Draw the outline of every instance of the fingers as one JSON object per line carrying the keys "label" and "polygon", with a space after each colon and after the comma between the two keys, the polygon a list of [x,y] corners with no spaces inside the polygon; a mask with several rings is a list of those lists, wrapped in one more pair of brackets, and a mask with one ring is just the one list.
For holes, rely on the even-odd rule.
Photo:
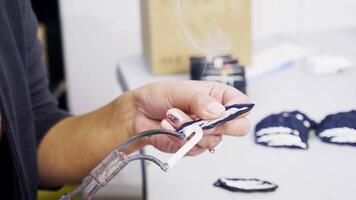
{"label": "fingers", "polygon": [[[136,131],[144,130],[158,126],[170,130],[175,130],[185,123],[194,119],[214,119],[220,117],[225,110],[224,105],[228,105],[245,103],[249,103],[247,96],[234,88],[226,85],[214,82],[198,81],[186,81],[172,82],[154,83],[136,90],[133,94],[139,109],[140,116],[143,120],[138,120],[134,125]],[[204,137],[191,151],[188,155],[196,155],[208,149],[214,148],[221,140],[221,134],[236,136],[241,136],[246,134],[250,128],[246,118],[241,117],[239,118],[210,130],[204,131]],[[174,152],[182,146],[185,142],[172,137],[163,136],[161,137],[152,137],[149,142],[161,150],[168,152]],[[168,109],[172,107],[176,109]],[[161,122],[158,121],[164,118]]]}
{"label": "fingers", "polygon": [[182,111],[176,108],[172,108],[168,110],[166,114],[166,119],[162,121],[162,123],[166,123],[163,121],[165,121],[171,125],[175,129],[179,128],[181,126],[185,123],[193,120],[193,119]]}
{"label": "fingers", "polygon": [[222,135],[205,135],[201,141],[197,144],[197,146],[202,148],[205,149],[212,149],[219,145],[222,139]]}
{"label": "fingers", "polygon": [[[168,110],[166,115],[166,119],[161,122],[161,126],[164,128],[171,129],[173,128],[176,129],[183,125],[185,123],[193,120],[193,119],[182,111],[178,109],[174,108],[173,108],[169,110]],[[199,154],[203,152],[208,149],[212,149],[218,145],[221,141],[222,139],[222,135],[212,135],[210,134],[216,131],[215,127],[214,129],[209,130],[204,132],[205,133],[203,138],[202,139],[187,155],[191,156]]]}
{"label": "fingers", "polygon": [[211,87],[209,95],[211,96],[220,102],[224,105],[228,105],[246,103],[250,103],[250,101],[247,96],[240,91],[230,86],[220,83],[219,83],[216,82],[211,84]]}
{"label": "fingers", "polygon": [[162,123],[160,123],[162,128],[165,129],[174,131],[177,129],[175,128],[169,123],[167,119],[165,119],[160,122]]}
{"label": "fingers", "polygon": [[200,84],[200,86],[195,86],[201,89],[198,91],[203,91],[207,94],[223,104],[224,105],[228,105],[242,103],[250,103],[250,101],[248,97],[243,93],[235,88],[222,83],[216,82],[201,81],[199,82],[188,83],[193,86],[195,84]]}
{"label": "fingers", "polygon": [[241,117],[243,118],[239,118],[227,123],[220,126],[216,128],[215,135],[216,133],[220,134],[234,136],[242,136],[246,135],[249,131],[250,127],[250,124],[247,118],[245,117]]}
{"label": "fingers", "polygon": [[178,108],[186,113],[195,115],[202,119],[211,119],[219,117],[224,110],[223,105],[228,105],[242,103],[248,103],[249,101],[246,95],[234,88],[217,82],[201,81],[170,81],[166,82],[158,82],[147,85],[138,89],[133,92],[135,101],[140,108],[140,111],[150,118],[158,120],[164,118],[165,113],[168,109],[173,107]]}
{"label": "fingers", "polygon": [[187,156],[196,156],[200,154],[209,149],[213,149],[218,146],[221,142],[222,140],[222,136],[220,135],[206,135],[192,150],[187,153]]}
{"label": "fingers", "polygon": [[207,150],[206,148],[202,148],[197,146],[195,146],[192,150],[187,153],[186,156],[196,156],[202,153]]}
{"label": "fingers", "polygon": [[154,135],[156,136],[149,137],[149,143],[156,148],[161,151],[168,153],[174,153],[180,148],[184,145],[185,141],[179,139],[172,136],[164,135]]}
{"label": "fingers", "polygon": [[170,97],[171,107],[175,107],[188,113],[196,114],[199,118],[206,119],[211,119],[219,117],[225,109],[221,102],[209,95],[210,93],[210,84],[206,82],[203,84],[199,82],[195,81],[190,81],[186,82],[180,82],[180,84],[175,84],[172,88]]}
{"label": "fingers", "polygon": [[203,119],[213,119],[219,117],[225,111],[225,107],[223,106],[221,102],[218,101],[214,98],[203,92],[198,92],[191,98],[193,98],[191,110],[191,112]]}
{"label": "fingers", "polygon": [[224,92],[222,102],[225,105],[242,104],[247,103],[251,103],[251,102],[247,96],[240,91],[236,89],[231,87],[227,87],[225,91]]}
{"label": "fingers", "polygon": [[175,86],[175,90],[173,90],[174,95],[172,100],[173,106],[182,110],[188,113],[197,115],[200,119],[211,119],[219,117],[225,109],[224,110],[224,106],[234,104],[251,103],[247,96],[238,90],[234,88],[221,83],[213,82],[201,81],[197,82],[193,81],[185,81]]}

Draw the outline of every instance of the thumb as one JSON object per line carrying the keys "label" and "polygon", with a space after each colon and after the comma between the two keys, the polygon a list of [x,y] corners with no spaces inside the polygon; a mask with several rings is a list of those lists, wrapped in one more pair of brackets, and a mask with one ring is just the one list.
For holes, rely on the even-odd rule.
{"label": "thumb", "polygon": [[205,92],[195,90],[187,88],[186,88],[182,90],[173,90],[178,94],[174,94],[173,96],[174,98],[170,101],[175,105],[172,105],[172,106],[193,114],[197,115],[199,118],[204,119],[211,119],[216,118],[222,115],[222,114],[225,110],[225,107],[218,101],[212,97],[210,96]]}

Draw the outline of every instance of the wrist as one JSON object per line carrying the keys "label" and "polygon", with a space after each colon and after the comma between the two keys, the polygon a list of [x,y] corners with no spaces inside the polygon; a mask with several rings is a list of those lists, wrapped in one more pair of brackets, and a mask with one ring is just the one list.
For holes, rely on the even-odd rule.
{"label": "wrist", "polygon": [[[125,141],[130,138],[134,135],[142,131],[140,125],[139,117],[140,113],[139,108],[139,103],[137,95],[135,91],[129,91],[124,93],[114,101],[114,109],[113,107],[114,115],[113,117],[116,121],[114,126],[117,126],[112,130],[118,130],[119,134],[124,134],[125,138]],[[149,138],[144,138],[134,143],[128,148],[130,153],[150,144]]]}
{"label": "wrist", "polygon": [[119,130],[125,132],[126,137],[131,137],[134,133],[134,124],[136,105],[134,98],[133,92],[129,91],[124,93],[114,100],[113,104],[113,108],[110,109],[114,112],[112,118],[114,122],[113,126],[117,126],[113,129]]}

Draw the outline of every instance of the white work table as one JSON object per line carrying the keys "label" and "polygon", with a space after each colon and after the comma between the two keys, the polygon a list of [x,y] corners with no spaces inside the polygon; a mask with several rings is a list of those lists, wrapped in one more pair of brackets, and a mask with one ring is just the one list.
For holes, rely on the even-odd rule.
{"label": "white work table", "polygon": [[[251,130],[249,135],[241,138],[225,137],[222,145],[215,154],[207,152],[197,157],[183,159],[167,173],[163,172],[156,166],[152,164],[147,165],[148,200],[189,200],[196,199],[217,200],[248,199],[269,200],[299,200],[303,199],[322,200],[353,200],[356,196],[356,147],[340,146],[323,143],[312,133],[309,138],[309,150],[276,149],[254,144],[253,127],[265,116],[283,111],[300,110],[319,122],[326,114],[356,109],[356,69],[351,69],[343,73],[319,77],[308,74],[300,64],[296,64],[289,68],[258,80],[248,83],[248,95],[256,105],[249,118],[251,122]],[[157,76],[151,75],[141,56],[137,56],[120,62],[120,69],[129,89],[133,89],[150,82],[160,80],[169,80],[188,79],[188,74]],[[214,181],[222,177],[257,178],[271,181],[279,185],[277,191],[270,193],[233,193],[213,186]],[[160,152],[149,146],[145,153],[154,155],[162,159],[166,159],[171,155]],[[356,35],[346,50],[347,54],[356,58]]]}

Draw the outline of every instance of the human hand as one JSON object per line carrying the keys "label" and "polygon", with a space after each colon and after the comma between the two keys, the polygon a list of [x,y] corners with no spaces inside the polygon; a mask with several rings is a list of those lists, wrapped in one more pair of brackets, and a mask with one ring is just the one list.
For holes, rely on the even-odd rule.
{"label": "human hand", "polygon": [[[177,128],[186,122],[196,118],[207,119],[218,118],[225,109],[223,105],[228,105],[242,103],[248,103],[247,97],[236,89],[216,82],[180,81],[172,81],[168,82],[156,82],[125,93],[110,103],[92,112],[82,115],[69,117],[58,122],[46,135],[42,140],[38,148],[38,165],[42,183],[53,186],[57,186],[70,182],[76,182],[82,179],[116,147],[124,142],[134,134],[147,130],[160,128],[173,129]],[[197,155],[205,150],[214,148],[220,141],[223,134],[238,136],[244,135],[249,127],[246,117],[241,117],[205,132],[203,139],[187,155]],[[165,152],[176,152],[185,142],[165,135],[159,135],[138,142],[125,149],[125,153],[130,153],[142,147],[149,144]]]}
{"label": "human hand", "polygon": [[[176,129],[186,122],[196,119],[213,119],[219,117],[224,111],[226,105],[249,103],[247,96],[232,87],[216,82],[192,81],[168,81],[166,82],[158,82],[149,84],[133,91],[135,110],[132,127],[133,132],[136,133],[151,129],[163,128],[172,130]],[[243,136],[248,132],[249,126],[248,120],[243,116],[213,129],[205,131],[204,138],[187,154],[191,156],[197,155],[203,152],[207,149],[212,149],[220,143],[223,134],[235,136]],[[158,135],[147,139],[146,144],[152,145],[162,151],[170,153],[176,152],[185,142],[167,135]]]}

